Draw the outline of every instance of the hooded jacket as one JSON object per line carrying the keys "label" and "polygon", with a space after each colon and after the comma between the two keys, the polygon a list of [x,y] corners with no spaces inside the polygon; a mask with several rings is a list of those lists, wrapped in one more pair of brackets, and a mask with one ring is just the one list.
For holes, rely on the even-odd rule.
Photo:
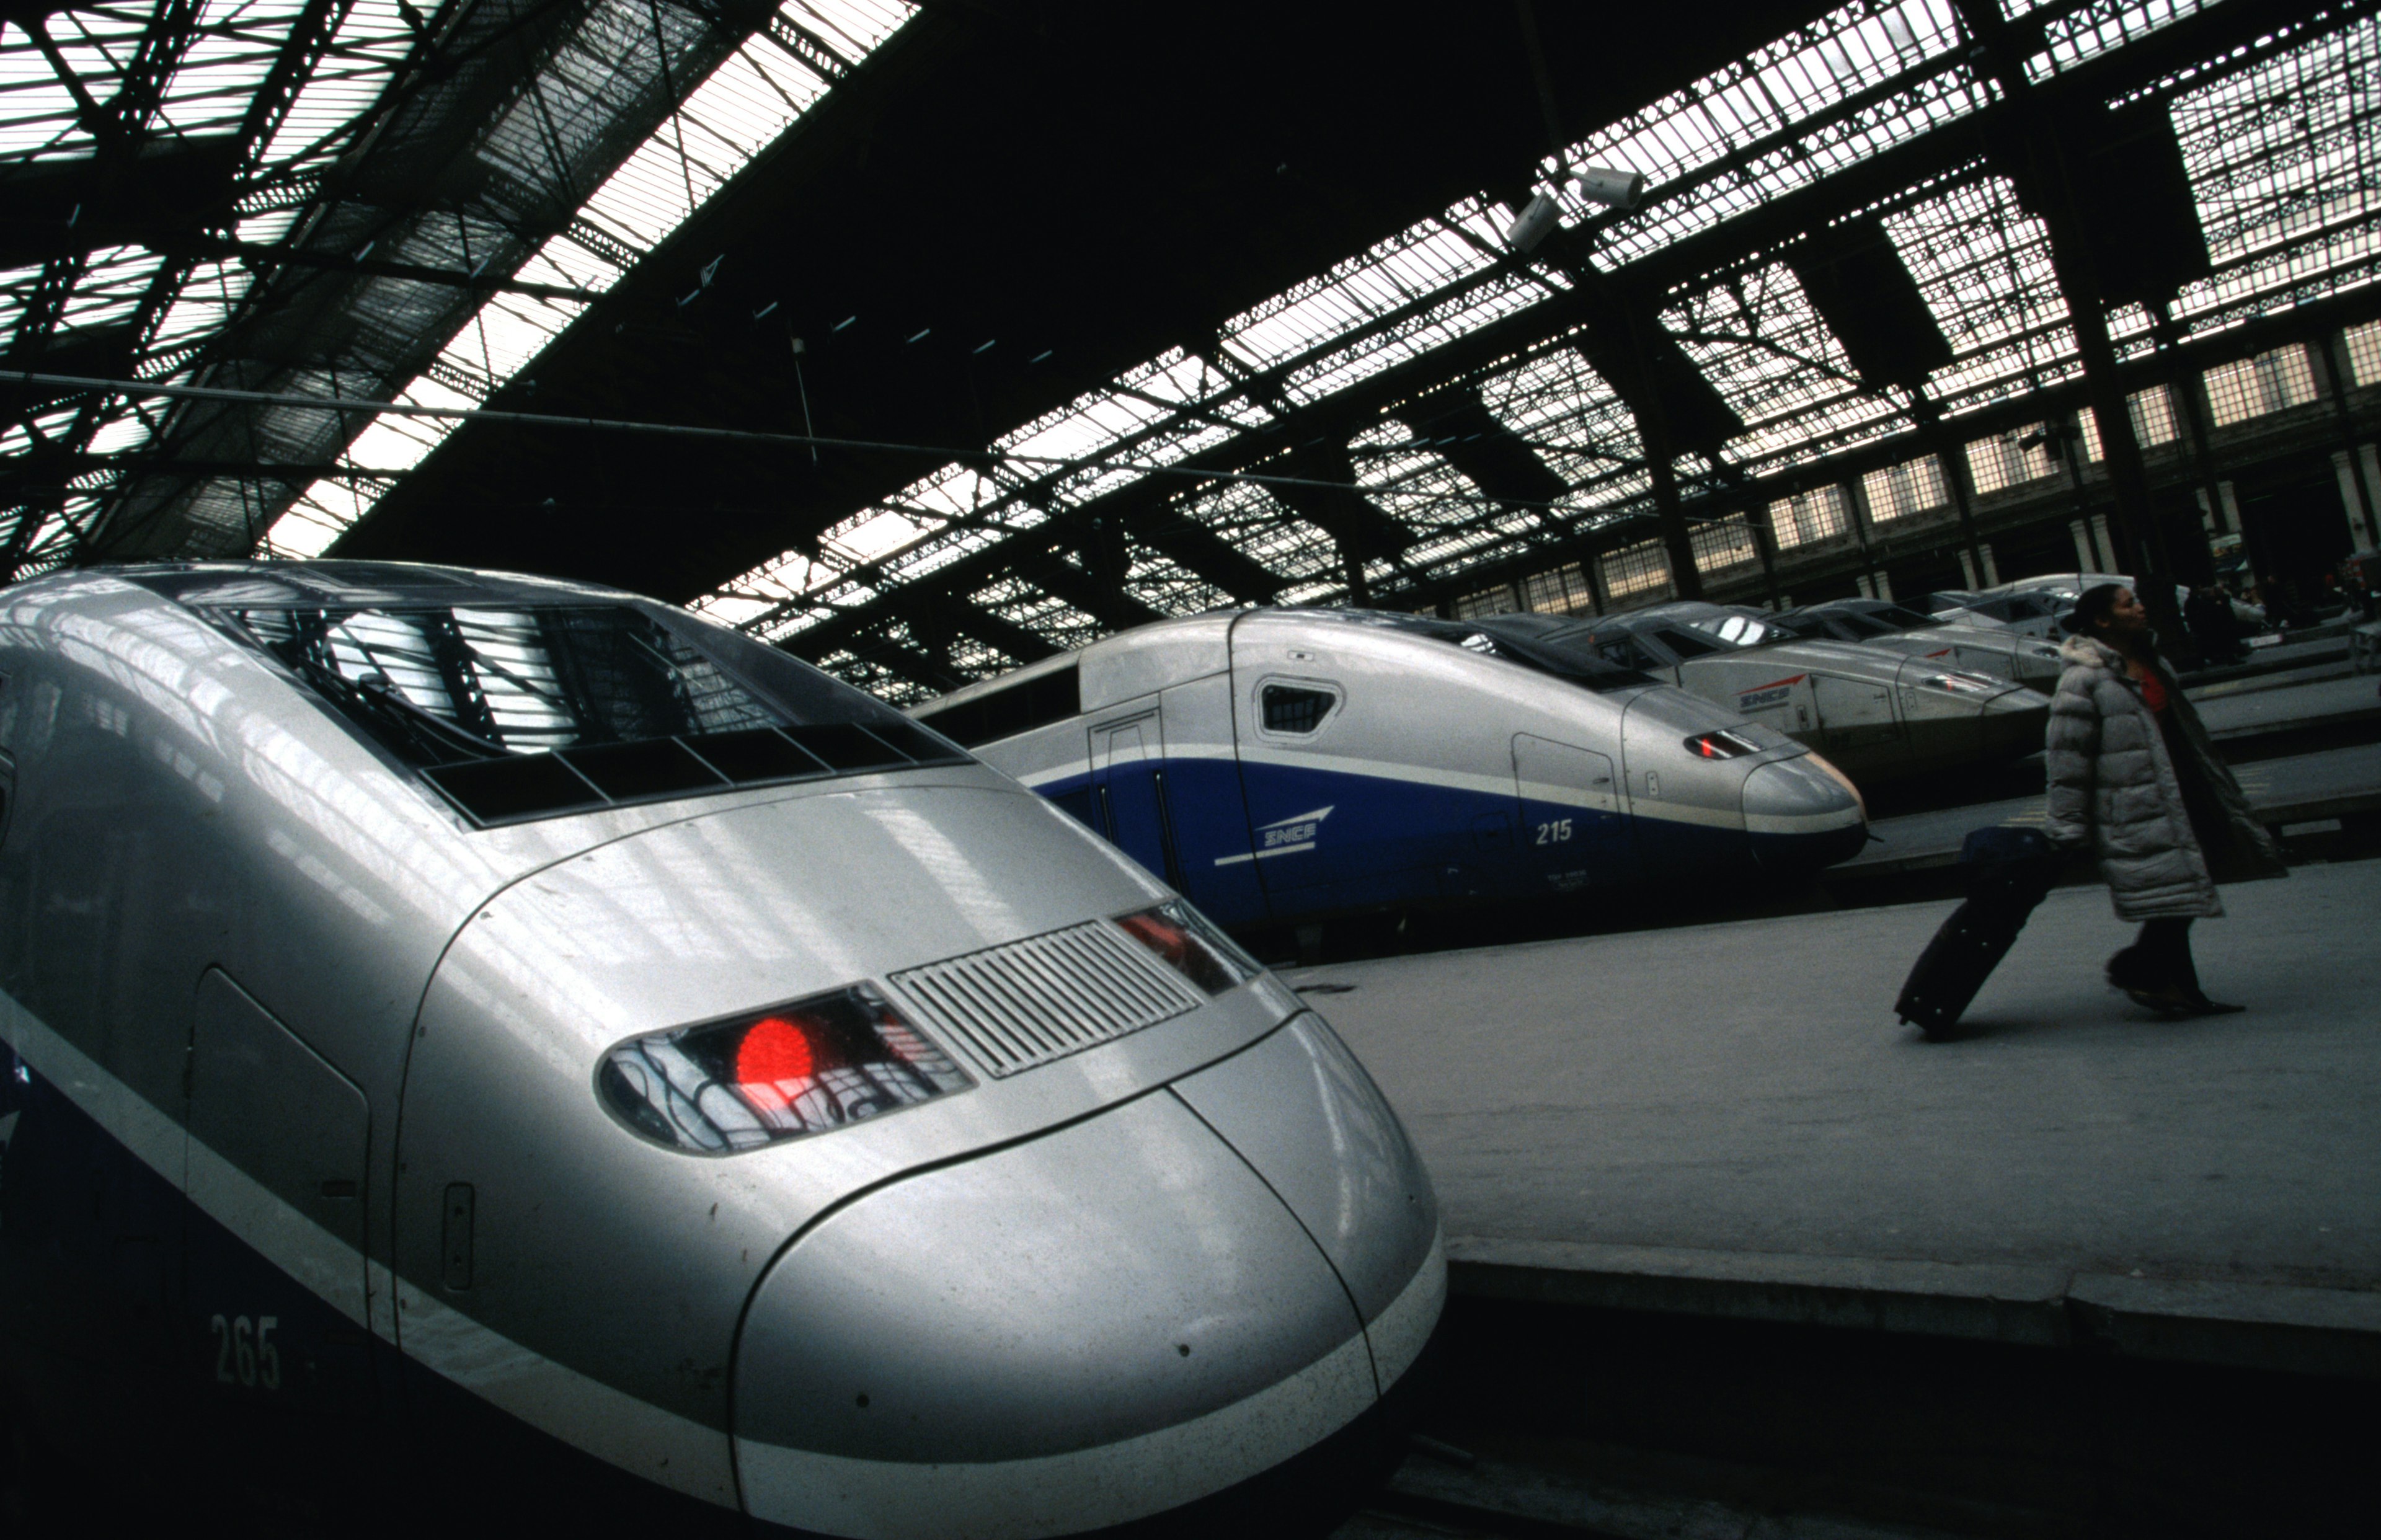
{"label": "hooded jacket", "polygon": [[[2059,649],[2065,666],[2051,703],[2046,731],[2047,835],[2055,845],[2094,850],[2119,917],[2129,921],[2222,914],[2215,882],[2285,874],[2278,849],[2250,806],[2170,674],[2158,665],[2179,742],[2190,757],[2179,775],[2167,741],[2135,682],[2126,677],[2122,654],[2094,638],[2076,634]],[[2207,789],[2224,826],[2207,831],[2211,852],[2193,827],[2182,790],[2182,774],[2193,775]]]}

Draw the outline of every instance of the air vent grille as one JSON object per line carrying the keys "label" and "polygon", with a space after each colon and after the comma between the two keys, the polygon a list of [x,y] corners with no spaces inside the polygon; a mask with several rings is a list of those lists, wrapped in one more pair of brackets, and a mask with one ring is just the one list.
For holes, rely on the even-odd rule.
{"label": "air vent grille", "polygon": [[1129,1034],[1198,1007],[1204,997],[1178,975],[1105,922],[1097,921],[893,974],[890,979],[930,1029],[963,1047],[992,1077],[1001,1078]]}

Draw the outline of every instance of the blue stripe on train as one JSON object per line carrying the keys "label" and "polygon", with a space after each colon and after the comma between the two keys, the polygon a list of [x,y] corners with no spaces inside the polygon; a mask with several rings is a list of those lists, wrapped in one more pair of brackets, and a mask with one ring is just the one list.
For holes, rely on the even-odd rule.
{"label": "blue stripe on train", "polygon": [[[1339,912],[1748,877],[1801,878],[1852,852],[1864,836],[1858,827],[1810,836],[1758,836],[1641,813],[1634,817],[1413,780],[1310,766],[1202,758],[1151,760],[1053,781],[1037,788],[1098,833],[1112,817],[1117,843],[1154,874],[1174,883],[1220,923],[1291,923]],[[1170,831],[1154,815],[1135,822],[1134,809],[1154,804],[1161,775]]]}

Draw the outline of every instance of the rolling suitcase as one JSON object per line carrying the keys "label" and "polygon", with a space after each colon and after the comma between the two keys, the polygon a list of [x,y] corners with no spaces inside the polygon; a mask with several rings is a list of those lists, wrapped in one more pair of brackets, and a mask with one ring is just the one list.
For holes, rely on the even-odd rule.
{"label": "rolling suitcase", "polygon": [[1916,962],[1896,1002],[1899,1019],[1932,1035],[1956,1023],[2057,879],[2064,859],[2041,834],[2029,829],[1997,826],[1971,831],[1963,843],[1960,861],[1970,869],[1968,898],[1942,924]]}

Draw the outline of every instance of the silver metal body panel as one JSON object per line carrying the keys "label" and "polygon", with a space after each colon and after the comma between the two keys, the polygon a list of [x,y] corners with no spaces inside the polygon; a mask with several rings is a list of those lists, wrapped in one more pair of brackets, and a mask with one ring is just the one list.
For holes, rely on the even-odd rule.
{"label": "silver metal body panel", "polygon": [[1087,711],[1097,712],[1180,683],[1223,671],[1228,665],[1228,641],[1236,617],[1228,613],[1189,617],[1121,633],[1081,653],[1082,704]]}
{"label": "silver metal body panel", "polygon": [[[710,1427],[726,1426],[726,1370],[737,1311],[786,1241],[841,1200],[906,1171],[1019,1139],[1149,1090],[1245,1046],[1299,1008],[1269,977],[1169,1021],[1003,1080],[946,1041],[979,1082],[971,1089],[833,1132],[712,1160],[648,1144],[594,1106],[590,1082],[602,1053],[629,1036],[779,1002],[1148,904],[1165,893],[1149,876],[1047,803],[980,769],[975,785],[818,794],[796,803],[718,813],[610,844],[541,873],[488,902],[457,937],[423,1004],[407,1096],[396,1254],[408,1287],[444,1298],[507,1339]],[[471,1288],[453,1295],[438,1288],[439,1193],[457,1181],[475,1187],[478,1239]]]}
{"label": "silver metal body panel", "polygon": [[1177,1083],[1174,1091],[1262,1176],[1320,1247],[1367,1325],[1391,1307],[1424,1265],[1439,1225],[1431,1182],[1393,1110],[1351,1054],[1320,1018],[1309,1012],[1239,1055]]}
{"label": "silver metal body panel", "polygon": [[1858,644],[1931,661],[1946,666],[2003,679],[2045,694],[2054,690],[2061,667],[2055,646],[2040,638],[2022,636],[2013,630],[1947,624],[1865,639]]}
{"label": "silver metal body panel", "polygon": [[[1221,1175],[1202,1241],[1216,1277],[1264,1254],[1328,1282],[1321,1305],[1265,1295],[1296,1349],[1225,1366],[1229,1386],[1259,1388],[1238,1409],[1200,1399],[1191,1422],[1264,1469],[1343,1425],[1377,1392],[1359,1316],[1294,1216],[1164,1087],[1258,1044],[1301,1008],[1269,974],[1083,1050],[998,1078],[951,1042],[972,1087],[830,1132],[714,1159],[659,1147],[605,1111],[593,1082],[603,1053],[624,1039],[872,980],[901,1007],[900,972],[1142,908],[1168,895],[1148,874],[997,771],[976,764],[858,775],[475,828],[262,656],[153,590],[100,573],[42,579],[0,595],[0,742],[17,791],[0,857],[0,1022],[13,1049],[243,1245],[409,1357],[554,1436],[678,1491],[734,1506],[727,1386],[738,1317],[773,1262],[810,1226],[922,1170],[994,1202],[1013,1254],[1067,1260],[1073,1229],[1020,1229],[999,1188],[966,1176],[972,1157],[1079,1125],[1122,1103],[1165,1107]],[[1376,1211],[1385,1234],[1335,1240],[1376,1298],[1404,1265],[1403,1289],[1377,1318],[1398,1373],[1435,1321],[1445,1270],[1410,1209]],[[1306,1081],[1245,1089],[1288,1120],[1366,1106],[1346,1083],[1328,1103]],[[968,1256],[906,1231],[897,1265],[930,1291]],[[448,1190],[470,1187],[469,1270],[447,1271]],[[1041,1167],[1045,1214],[1066,1210],[1069,1184],[1106,1178],[1066,1164]],[[1186,725],[1229,721],[1229,701],[1157,691]],[[592,591],[503,579],[505,602],[581,602]],[[1357,1152],[1354,1182],[1414,1157],[1398,1132],[1393,1149]],[[358,604],[381,603],[367,573],[336,563]],[[276,584],[287,569],[232,567],[224,581]],[[1085,1527],[1084,1509],[1059,1508],[1041,1534]],[[890,1297],[836,1301],[846,1322]],[[1322,1150],[1326,1131],[1274,1131]],[[1079,1320],[1084,1340],[1129,1328]],[[1128,1323],[1138,1302],[1105,1296]]]}
{"label": "silver metal body panel", "polygon": [[1159,1094],[989,1155],[882,1187],[821,1222],[786,1253],[755,1296],[738,1350],[737,1437],[821,1453],[912,1464],[1012,1460],[1074,1451],[1186,1421],[1264,1389],[1359,1336],[1361,1324],[1320,1251],[1255,1173],[1174,1096]]}

